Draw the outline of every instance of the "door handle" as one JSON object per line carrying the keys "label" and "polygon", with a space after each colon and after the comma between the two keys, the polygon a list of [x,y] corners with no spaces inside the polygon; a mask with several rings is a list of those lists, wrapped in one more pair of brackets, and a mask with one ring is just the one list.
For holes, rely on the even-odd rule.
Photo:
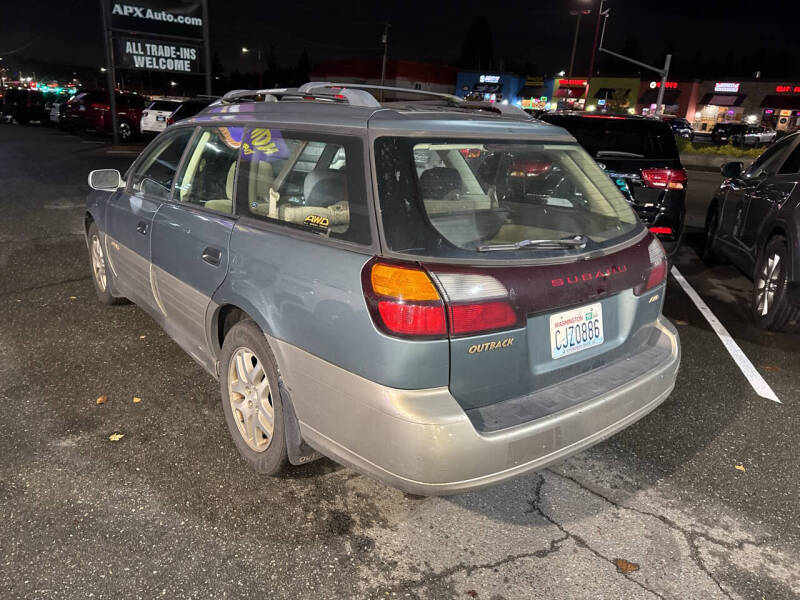
{"label": "door handle", "polygon": [[146,222],[140,221],[137,225],[136,229],[138,233],[143,234],[141,235],[146,235],[148,230],[148,226]]}
{"label": "door handle", "polygon": [[213,266],[219,266],[221,258],[221,252],[219,249],[211,247],[206,247],[202,253],[202,259],[207,263]]}

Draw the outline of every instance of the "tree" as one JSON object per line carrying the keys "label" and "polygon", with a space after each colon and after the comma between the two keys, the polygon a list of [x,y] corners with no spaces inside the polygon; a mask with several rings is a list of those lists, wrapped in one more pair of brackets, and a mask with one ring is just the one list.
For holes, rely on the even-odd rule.
{"label": "tree", "polygon": [[486,16],[480,16],[472,23],[467,31],[462,48],[462,52],[459,62],[459,66],[470,69],[485,70],[491,70],[494,66],[494,50],[491,30]]}

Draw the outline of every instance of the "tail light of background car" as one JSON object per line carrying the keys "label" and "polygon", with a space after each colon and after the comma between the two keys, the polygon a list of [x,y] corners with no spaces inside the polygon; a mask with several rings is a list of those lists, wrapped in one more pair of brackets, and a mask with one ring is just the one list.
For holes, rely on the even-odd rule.
{"label": "tail light of background car", "polygon": [[510,328],[518,324],[520,319],[508,300],[508,292],[502,284],[491,276],[476,274],[452,273],[429,273],[417,264],[390,262],[375,258],[366,265],[362,274],[362,282],[366,299],[375,324],[387,334],[401,337],[434,339],[475,334]]}
{"label": "tail light of background car", "polygon": [[668,267],[668,261],[665,252],[661,243],[657,238],[653,237],[648,247],[648,252],[650,260],[650,266],[644,274],[642,283],[638,285],[634,288],[634,294],[638,296],[643,294],[661,284],[666,279]]}
{"label": "tail light of background car", "polygon": [[110,108],[109,104],[98,103],[91,103],[89,107],[95,110],[104,111],[111,109]]}
{"label": "tail light of background car", "polygon": [[685,169],[666,169],[661,168],[657,169],[642,169],[642,179],[647,187],[656,188],[682,190],[687,182],[687,175]]}

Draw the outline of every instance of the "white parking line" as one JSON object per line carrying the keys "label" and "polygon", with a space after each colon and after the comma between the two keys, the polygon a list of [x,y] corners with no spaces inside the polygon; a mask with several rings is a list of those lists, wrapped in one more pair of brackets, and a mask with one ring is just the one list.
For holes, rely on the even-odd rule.
{"label": "white parking line", "polygon": [[758,395],[765,398],[781,404],[781,402],[774,392],[744,353],[726,329],[694,289],[674,265],[671,269],[671,273],[684,291],[694,303],[720,339],[722,343]]}

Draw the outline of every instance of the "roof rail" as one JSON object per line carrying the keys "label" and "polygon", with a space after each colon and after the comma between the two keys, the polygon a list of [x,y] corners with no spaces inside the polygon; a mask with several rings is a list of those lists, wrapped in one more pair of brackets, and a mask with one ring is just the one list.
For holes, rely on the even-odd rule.
{"label": "roof rail", "polygon": [[510,104],[484,102],[470,101],[465,101],[459,106],[465,108],[471,108],[479,110],[484,110],[498,113],[504,116],[519,118],[523,118],[526,120],[533,120],[533,117],[522,109],[517,106]]}
{"label": "roof rail", "polygon": [[352,83],[332,82],[309,82],[297,88],[301,91],[306,91],[318,88],[327,88],[359,90],[371,90],[396,92],[419,95],[443,99],[460,104],[465,101],[461,98],[451,94],[421,90],[410,88],[395,87],[367,84]]}
{"label": "roof rail", "polygon": [[259,96],[263,96],[263,102],[275,102],[281,99],[314,100],[322,100],[332,102],[345,102],[352,105],[379,108],[380,104],[372,95],[362,90],[340,89],[335,89],[326,90],[322,85],[315,88],[307,87],[307,85],[300,88],[274,88],[253,90],[245,89],[228,91],[219,102],[225,104],[233,103],[247,99],[254,99]]}

